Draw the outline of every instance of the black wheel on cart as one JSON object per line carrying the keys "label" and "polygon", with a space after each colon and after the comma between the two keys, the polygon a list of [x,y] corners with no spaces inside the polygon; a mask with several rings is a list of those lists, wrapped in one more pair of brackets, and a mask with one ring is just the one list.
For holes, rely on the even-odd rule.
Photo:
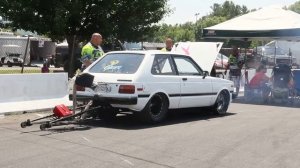
{"label": "black wheel on cart", "polygon": [[51,124],[48,122],[46,123],[44,123],[40,125],[40,130],[44,131],[45,130],[48,128],[51,128]]}
{"label": "black wheel on cart", "polygon": [[24,128],[28,126],[31,126],[32,124],[30,120],[31,119],[27,119],[27,120],[21,123],[21,127]]}
{"label": "black wheel on cart", "polygon": [[46,124],[41,124],[40,126],[40,130],[44,131],[46,128]]}
{"label": "black wheel on cart", "polygon": [[23,122],[20,124],[21,128],[26,128],[27,124],[26,120],[25,122]]}

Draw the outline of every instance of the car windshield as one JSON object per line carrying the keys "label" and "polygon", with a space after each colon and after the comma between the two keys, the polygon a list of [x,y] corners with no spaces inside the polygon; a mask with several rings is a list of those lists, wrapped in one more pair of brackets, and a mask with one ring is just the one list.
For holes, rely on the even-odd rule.
{"label": "car windshield", "polygon": [[224,55],[219,53],[217,56],[217,60],[223,60],[221,59],[225,60],[228,60],[228,57]]}
{"label": "car windshield", "polygon": [[114,53],[112,54],[108,54],[94,65],[89,71],[89,72],[94,73],[107,73],[126,74],[134,74],[138,69],[141,63],[144,58],[144,56],[143,54],[123,53]]}

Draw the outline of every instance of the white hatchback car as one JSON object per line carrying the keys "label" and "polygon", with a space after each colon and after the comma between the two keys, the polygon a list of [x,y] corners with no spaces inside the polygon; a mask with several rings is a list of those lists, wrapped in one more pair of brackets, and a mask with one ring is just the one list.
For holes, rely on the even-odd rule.
{"label": "white hatchback car", "polygon": [[94,76],[93,85],[91,88],[87,88],[83,91],[77,91],[77,99],[80,100],[86,98],[94,100],[95,104],[105,104],[117,110],[105,110],[99,113],[105,113],[110,116],[114,116],[121,110],[128,110],[139,113],[145,121],[154,123],[162,121],[165,117],[169,109],[201,107],[212,107],[217,114],[225,114],[231,101],[231,97],[233,90],[233,84],[231,81],[219,78],[210,77],[208,72],[202,70],[198,65],[191,57],[184,55],[159,51],[120,51],[107,53],[104,57],[96,61],[83,72]]}

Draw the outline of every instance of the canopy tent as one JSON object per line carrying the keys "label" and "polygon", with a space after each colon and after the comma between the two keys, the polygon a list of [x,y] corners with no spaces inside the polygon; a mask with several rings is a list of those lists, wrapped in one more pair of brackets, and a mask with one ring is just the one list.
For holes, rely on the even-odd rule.
{"label": "canopy tent", "polygon": [[300,40],[300,15],[292,11],[283,9],[278,7],[267,7],[232,19],[211,27],[206,28],[203,30],[203,34],[204,38],[232,39],[241,39],[245,40],[250,39],[265,39],[276,39],[291,40],[295,41]]}

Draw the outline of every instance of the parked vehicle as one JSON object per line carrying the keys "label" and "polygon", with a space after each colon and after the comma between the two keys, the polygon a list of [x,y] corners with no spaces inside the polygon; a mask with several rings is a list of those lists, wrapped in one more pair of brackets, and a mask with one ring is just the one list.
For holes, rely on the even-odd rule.
{"label": "parked vehicle", "polygon": [[276,40],[270,42],[265,46],[272,46],[272,47],[276,46],[280,48],[286,53],[288,53],[289,56],[293,56],[293,62],[292,66],[298,68],[299,70],[300,64],[300,46],[299,48],[300,43],[297,41]]}
{"label": "parked vehicle", "polygon": [[22,54],[18,51],[20,51],[20,46],[18,45],[2,45],[2,53],[6,54],[4,55],[2,55],[0,61],[1,59],[2,64],[7,64],[8,67],[11,67],[15,65],[18,66],[22,66],[23,62],[23,59],[21,57]]}
{"label": "parked vehicle", "polygon": [[214,68],[219,69],[226,69],[228,66],[228,62],[229,58],[226,56],[220,53],[217,55],[217,57],[214,63]]}
{"label": "parked vehicle", "polygon": [[106,104],[108,108],[100,113],[104,113],[108,116],[112,117],[122,110],[129,110],[138,114],[144,120],[151,123],[161,122],[166,116],[169,109],[201,107],[211,107],[215,113],[221,115],[225,114],[231,101],[231,97],[233,90],[233,82],[228,80],[209,76],[207,71],[203,71],[191,56],[177,53],[170,53],[159,51],[121,51],[117,52],[110,52],[96,61],[83,72],[94,76],[94,85],[90,88],[78,88],[76,100],[93,100],[94,104]]}
{"label": "parked vehicle", "polygon": [[296,63],[296,57],[292,56],[288,56],[290,55],[282,49],[278,47],[272,46],[259,46],[258,48],[257,46],[257,51],[256,55],[262,59],[260,60],[267,62],[267,65],[269,65],[273,66],[277,64],[281,64],[294,65],[292,64]]}

